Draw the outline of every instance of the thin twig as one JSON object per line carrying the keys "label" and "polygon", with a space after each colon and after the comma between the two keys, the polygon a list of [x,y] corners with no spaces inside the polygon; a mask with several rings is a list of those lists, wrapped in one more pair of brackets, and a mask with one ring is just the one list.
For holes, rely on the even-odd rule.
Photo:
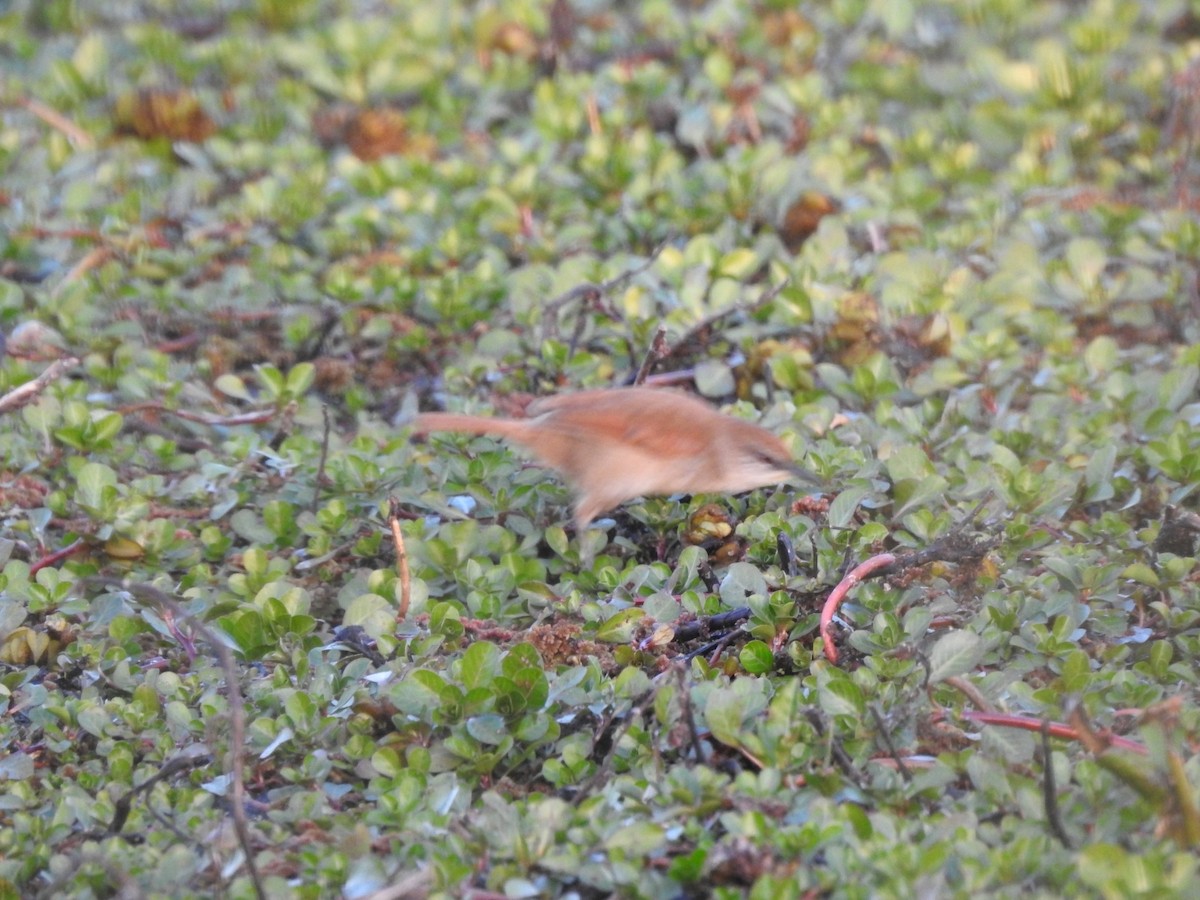
{"label": "thin twig", "polygon": [[867,233],[872,253],[879,255],[886,253],[888,249],[888,243],[881,226],[877,221],[869,221],[866,226]]}
{"label": "thin twig", "polygon": [[876,705],[872,703],[868,707],[877,729],[878,734],[889,754],[896,764],[898,770],[905,782],[912,782],[912,775],[904,761],[900,756],[891,740],[889,733]]}
{"label": "thin twig", "polygon": [[365,900],[422,900],[429,895],[436,882],[433,864],[423,869],[408,873],[398,878],[393,883],[366,896]]}
{"label": "thin twig", "polygon": [[718,640],[709,660],[709,666],[715,668],[719,661],[721,655],[729,644],[738,636],[745,638],[749,637],[748,633],[739,629],[732,629],[728,633]]}
{"label": "thin twig", "polygon": [[963,562],[981,558],[999,542],[999,537],[976,539],[962,532],[954,532],[922,550],[904,554],[882,553],[868,559],[848,572],[830,594],[822,609],[820,620],[820,635],[824,643],[824,654],[830,662],[837,662],[838,651],[833,638],[833,620],[839,607],[851,590],[870,577],[876,577],[925,565],[934,561]]}
{"label": "thin twig", "polygon": [[219,639],[199,618],[192,615],[173,597],[150,584],[115,580],[99,576],[84,578],[81,584],[98,589],[110,589],[115,583],[124,591],[141,601],[169,612],[179,619],[185,619],[208,644],[225,676],[229,702],[230,736],[229,761],[230,789],[230,809],[236,834],[255,893],[259,900],[267,900],[266,890],[257,868],[245,809],[244,756],[245,734],[245,706],[237,670],[232,654],[225,642]]}
{"label": "thin twig", "polygon": [[683,664],[675,663],[674,668],[678,683],[681,711],[688,730],[692,750],[697,764],[702,764],[704,760],[703,748],[698,733],[686,673],[687,669]]}
{"label": "thin twig", "polygon": [[90,866],[103,870],[116,887],[108,895],[118,897],[122,900],[140,900],[144,896],[126,868],[119,865],[106,853],[88,849],[77,856],[69,867],[64,867],[62,874],[44,886],[34,895],[37,899],[67,896],[66,889],[71,881]]}
{"label": "thin twig", "polygon": [[85,539],[81,538],[66,547],[45,556],[30,564],[29,574],[33,575],[43,568],[56,564],[67,558],[83,551],[87,547]]}
{"label": "thin twig", "polygon": [[263,424],[273,419],[280,411],[275,407],[228,416],[215,416],[192,412],[181,409],[173,409],[154,401],[147,401],[119,408],[123,415],[145,411],[152,411],[171,415],[184,420],[212,427],[229,427],[245,425]]}
{"label": "thin twig", "polygon": [[[835,762],[847,777],[858,787],[863,787],[863,777],[858,771],[849,755],[838,739],[830,733],[829,738],[830,753]],[[824,721],[820,712],[814,708],[809,708],[804,711],[805,716],[820,737],[826,737],[826,730]]]}
{"label": "thin twig", "polygon": [[30,402],[42,392],[49,384],[58,379],[70,369],[79,364],[79,359],[72,356],[66,356],[53,362],[38,376],[34,379],[13,389],[0,398],[0,414],[19,408]]}
{"label": "thin twig", "polygon": [[1047,821],[1051,832],[1067,850],[1073,849],[1073,845],[1062,821],[1057,799],[1050,738],[1050,720],[1043,719],[1040,731],[1043,762],[1043,798]]}
{"label": "thin twig", "polygon": [[719,633],[738,625],[752,614],[750,607],[746,606],[700,618],[687,622],[682,623],[676,627],[674,641],[680,643],[702,637],[706,637],[713,633]]}
{"label": "thin twig", "polygon": [[53,289],[52,294],[56,296],[65,287],[79,280],[90,271],[110,260],[115,254],[113,250],[106,246],[98,246],[90,250],[73,266],[65,274]]}
{"label": "thin twig", "polygon": [[703,333],[722,320],[740,312],[752,313],[772,302],[779,293],[791,282],[788,278],[777,285],[768,289],[756,300],[747,304],[737,303],[708,315],[697,322],[665,352],[661,359],[665,360],[679,354]]}
{"label": "thin twig", "polygon": [[[148,793],[157,783],[189,769],[205,765],[212,761],[208,753],[190,753],[186,751],[164,761],[158,771],[141,783],[133,787],[114,804],[114,815],[105,833],[109,835],[119,834],[123,828],[131,808],[132,802],[139,794]],[[173,824],[168,826],[175,830]]]}
{"label": "thin twig", "polygon": [[963,709],[958,715],[971,722],[1019,729],[1029,731],[1039,731],[1044,727],[1048,728],[1051,736],[1060,739],[1081,742],[1091,753],[1099,755],[1111,747],[1129,751],[1144,756],[1149,752],[1145,745],[1131,739],[1107,732],[1097,732],[1059,722],[1049,722],[1044,725],[1045,719],[1017,714],[991,713]]}
{"label": "thin twig", "polygon": [[323,428],[323,433],[321,449],[318,466],[314,480],[313,495],[309,511],[315,514],[318,508],[324,476],[325,468],[328,456],[331,428],[329,409],[327,404],[322,404]]}
{"label": "thin twig", "polygon": [[946,677],[942,683],[955,688],[967,697],[976,708],[985,712],[997,712],[995,706],[987,700],[975,685],[961,676]]}
{"label": "thin twig", "polygon": [[871,557],[848,573],[831,592],[822,609],[820,620],[820,635],[823,641],[825,657],[832,663],[837,663],[838,653],[832,631],[832,624],[838,608],[850,591],[872,574],[882,570],[890,570],[897,558],[893,553],[882,553]]}
{"label": "thin twig", "polygon": [[650,268],[667,244],[666,240],[653,249],[645,261],[639,265],[629,269],[610,279],[598,284],[589,282],[577,285],[543,304],[542,311],[543,331],[548,334],[553,333],[550,323],[561,308],[579,299],[592,304],[601,297]]}
{"label": "thin twig", "polygon": [[[653,703],[660,689],[656,686],[647,691],[642,702],[632,705],[624,722],[612,739],[609,750],[595,772],[578,788],[574,802],[581,803],[592,795],[595,787],[610,774],[610,765],[618,750],[620,741]],[[598,733],[603,733],[603,729]]]}
{"label": "thin twig", "polygon": [[91,135],[57,111],[32,98],[23,98],[16,101],[26,110],[52,128],[62,133],[76,149],[91,149],[95,146],[95,142]]}
{"label": "thin twig", "polygon": [[666,332],[665,326],[660,324],[657,328],[646,354],[634,378],[633,385],[638,386],[644,384],[652,369],[667,355],[668,345],[665,338]]}
{"label": "thin twig", "polygon": [[399,502],[395,497],[389,499],[389,515],[388,519],[396,554],[398,575],[400,582],[400,600],[397,615],[397,620],[402,621],[407,617],[410,603],[411,579],[407,554],[399,519],[395,512],[399,507]]}

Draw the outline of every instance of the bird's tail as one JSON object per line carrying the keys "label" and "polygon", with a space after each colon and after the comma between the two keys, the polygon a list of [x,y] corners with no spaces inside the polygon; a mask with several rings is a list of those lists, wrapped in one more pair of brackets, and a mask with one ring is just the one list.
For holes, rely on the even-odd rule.
{"label": "bird's tail", "polygon": [[520,441],[525,436],[526,423],[514,419],[483,417],[465,414],[432,412],[418,414],[411,425],[414,434],[425,434],[444,431],[478,435],[488,435]]}

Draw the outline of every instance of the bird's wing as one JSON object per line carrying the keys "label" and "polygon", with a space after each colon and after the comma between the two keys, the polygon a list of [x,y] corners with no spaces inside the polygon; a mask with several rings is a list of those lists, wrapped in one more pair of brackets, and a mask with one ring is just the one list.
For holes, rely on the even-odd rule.
{"label": "bird's wing", "polygon": [[[683,393],[646,388],[626,388],[590,391],[554,396],[538,400],[529,410],[556,428],[581,434],[594,441],[600,439],[597,435],[610,435],[613,442],[625,443],[650,456],[701,454],[709,447],[712,437],[709,430],[720,414],[703,402]],[[693,428],[667,427],[678,422],[681,415]],[[640,412],[631,416],[632,405]]]}

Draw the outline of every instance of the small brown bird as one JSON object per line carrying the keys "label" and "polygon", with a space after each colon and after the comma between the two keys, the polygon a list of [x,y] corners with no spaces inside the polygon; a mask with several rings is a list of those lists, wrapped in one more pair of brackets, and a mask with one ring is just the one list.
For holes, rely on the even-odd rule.
{"label": "small brown bird", "polygon": [[542,463],[560,472],[576,491],[574,522],[580,531],[599,514],[637,496],[678,493],[741,492],[798,477],[816,484],[819,480],[795,464],[781,440],[763,428],[722,413],[691,395],[669,390],[635,387],[577,392],[542,398],[530,405],[528,419],[493,418],[451,413],[422,413],[413,422],[414,434],[444,431],[500,437],[526,448]]}

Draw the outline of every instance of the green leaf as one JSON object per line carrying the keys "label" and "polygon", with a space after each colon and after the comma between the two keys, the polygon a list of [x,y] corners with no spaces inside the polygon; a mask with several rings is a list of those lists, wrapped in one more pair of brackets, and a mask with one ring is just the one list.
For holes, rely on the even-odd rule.
{"label": "green leaf", "polygon": [[286,383],[286,394],[292,398],[297,398],[303,396],[314,382],[316,373],[315,366],[309,362],[302,362],[293,367],[288,373]]}
{"label": "green leaf", "polygon": [[948,481],[940,476],[930,476],[918,481],[913,489],[898,490],[897,495],[903,494],[904,501],[894,514],[902,517],[911,511],[926,505],[940,506],[942,501],[946,494]]}
{"label": "green leaf", "polygon": [[723,255],[718,262],[716,268],[716,276],[730,278],[736,280],[744,280],[754,273],[761,264],[758,254],[750,248],[737,248]]}
{"label": "green leaf", "polygon": [[827,516],[829,527],[833,529],[842,529],[849,526],[860,504],[871,492],[865,488],[852,488],[839,492],[830,505]]}
{"label": "green leaf", "polygon": [[283,397],[286,386],[284,377],[278,368],[272,365],[259,365],[254,368],[257,375],[265,390],[272,400],[277,400]]}
{"label": "green leaf", "polygon": [[1165,373],[1160,383],[1158,393],[1161,403],[1168,411],[1178,411],[1182,405],[1195,397],[1197,384],[1200,379],[1200,372],[1195,365],[1181,368],[1174,368]]}
{"label": "green leaf", "polygon": [[1095,449],[1088,459],[1085,474],[1085,482],[1088,486],[1087,498],[1089,502],[1101,502],[1112,498],[1114,494],[1112,480],[1117,451],[1115,444],[1106,444]]}
{"label": "green leaf", "polygon": [[267,632],[261,615],[257,610],[245,609],[234,613],[219,620],[221,627],[248,659],[257,659],[267,643]]}
{"label": "green leaf", "polygon": [[217,377],[214,382],[215,389],[224,394],[234,399],[251,402],[252,398],[244,382],[240,377],[226,373]]}
{"label": "green leaf", "polygon": [[766,682],[747,678],[738,680],[727,686],[718,688],[710,693],[704,706],[704,718],[714,737],[719,741],[729,746],[741,746],[746,723],[755,718],[766,709],[768,702]]}
{"label": "green leaf", "polygon": [[644,610],[634,607],[618,612],[600,624],[596,631],[596,639],[608,643],[626,643],[632,640],[637,623],[645,616]]}
{"label": "green leaf", "polygon": [[269,563],[269,557],[263,548],[255,546],[246,549],[242,556],[242,565],[247,575],[259,579],[267,574]]}
{"label": "green leaf", "polygon": [[703,360],[694,365],[694,379],[697,391],[703,396],[713,398],[727,396],[735,391],[736,385],[732,368],[725,362],[721,360]]}
{"label": "green leaf", "polygon": [[0,759],[0,782],[11,781],[23,781],[34,777],[36,773],[34,757],[21,751],[14,751]]}
{"label": "green leaf", "polygon": [[513,678],[517,678],[530,669],[542,672],[543,661],[536,647],[530,643],[520,643],[515,645],[505,654],[502,665],[503,672]]}
{"label": "green leaf", "polygon": [[569,548],[569,539],[564,529],[560,526],[555,525],[549,527],[545,530],[544,535],[547,544],[554,553],[561,557],[566,556]]}
{"label": "green leaf", "polygon": [[983,640],[976,633],[969,631],[962,630],[951,632],[941,637],[931,650],[929,657],[930,670],[929,675],[929,683],[935,684],[951,677],[961,675],[973,670],[983,659],[985,648]]}
{"label": "green leaf", "polygon": [[735,608],[746,605],[749,596],[754,595],[765,596],[768,591],[766,580],[757,566],[747,562],[736,562],[728,567],[720,583],[719,592],[724,605]]}
{"label": "green leaf", "polygon": [[417,669],[399,683],[389,688],[388,697],[400,713],[426,720],[432,712],[441,706],[443,693],[447,686],[445,681],[436,673],[426,669]]}
{"label": "green leaf", "polygon": [[23,420],[31,429],[40,434],[48,435],[58,426],[62,419],[62,408],[60,402],[54,396],[40,396],[37,401],[26,406],[21,409],[21,415]]}
{"label": "green leaf", "polygon": [[[279,533],[269,527],[254,509],[239,509],[229,518],[229,528],[238,536],[249,542],[269,544],[273,544]],[[257,552],[262,552],[260,548],[255,548]]]}
{"label": "green leaf", "polygon": [[294,509],[291,504],[280,501],[271,501],[263,506],[263,521],[276,538],[283,538],[289,534],[294,524]]}
{"label": "green leaf", "polygon": [[612,682],[612,688],[615,696],[627,699],[636,699],[641,697],[646,691],[650,689],[651,683],[649,678],[645,672],[634,666],[625,666]]}
{"label": "green leaf", "polygon": [[498,646],[486,641],[478,641],[467,648],[459,664],[458,671],[461,682],[468,690],[476,688],[488,688],[495,677],[501,670],[501,655]]}
{"label": "green leaf", "polygon": [[665,591],[658,591],[643,600],[642,608],[648,617],[659,623],[671,623],[677,621],[685,612],[680,603],[673,595]]}
{"label": "green leaf", "polygon": [[523,697],[525,708],[532,709],[541,709],[545,704],[549,695],[549,684],[544,671],[540,664],[536,666],[530,666],[513,673],[511,680]]}
{"label": "green leaf", "polygon": [[390,747],[385,747],[376,751],[371,757],[371,764],[375,770],[385,777],[394,778],[400,775],[404,770],[403,764],[396,750]]}
{"label": "green leaf", "polygon": [[886,468],[889,476],[894,483],[909,481],[919,481],[934,475],[934,470],[928,457],[921,449],[915,446],[903,446],[896,449],[886,460]]}
{"label": "green leaf", "polygon": [[389,601],[381,595],[369,593],[356,597],[347,608],[343,617],[343,625],[357,625],[362,627],[370,637],[377,639],[393,630],[396,623],[396,612]]}
{"label": "green leaf", "polygon": [[109,412],[98,416],[92,424],[93,428],[92,443],[97,444],[109,441],[121,432],[124,420],[122,416],[114,412]]}
{"label": "green leaf", "polygon": [[1154,641],[1150,647],[1148,664],[1150,670],[1156,678],[1165,679],[1169,673],[1169,668],[1174,655],[1172,644],[1168,640]]}
{"label": "green leaf", "polygon": [[819,700],[821,708],[828,714],[832,716],[861,716],[865,711],[865,700],[861,688],[844,675],[830,680],[822,686],[819,692]]}
{"label": "green leaf", "polygon": [[1083,650],[1075,650],[1070,652],[1064,662],[1061,675],[1064,688],[1073,693],[1082,693],[1088,686],[1092,670],[1090,657]]}
{"label": "green leaf", "polygon": [[754,640],[746,644],[739,655],[739,660],[743,668],[751,674],[763,674],[771,671],[774,666],[774,657],[769,647],[762,641]]}
{"label": "green leaf", "polygon": [[302,690],[295,690],[285,700],[284,709],[293,724],[300,733],[310,732],[317,723],[318,717],[318,708],[307,692]]}
{"label": "green leaf", "polygon": [[889,38],[895,40],[904,37],[912,27],[915,15],[913,4],[910,0],[873,0],[873,9],[883,23]]}
{"label": "green leaf", "polygon": [[95,462],[88,462],[81,467],[76,476],[76,484],[75,501],[82,507],[92,512],[102,514],[111,509],[116,496],[117,475],[113,469],[101,463]]}
{"label": "green leaf", "polygon": [[500,745],[508,736],[505,719],[501,715],[489,714],[470,717],[466,723],[467,732],[473,738],[481,743],[492,745]]}
{"label": "green leaf", "polygon": [[104,738],[106,729],[110,724],[111,720],[109,715],[101,705],[87,706],[80,710],[77,719],[79,726],[89,734],[97,738]]}
{"label": "green leaf", "polygon": [[666,838],[662,827],[654,823],[646,821],[633,823],[619,828],[607,837],[604,843],[605,848],[611,852],[623,854],[628,857],[639,858],[655,854],[665,842]]}
{"label": "green leaf", "polygon": [[1114,338],[1108,335],[1101,335],[1092,340],[1084,350],[1083,358],[1089,370],[1093,375],[1098,376],[1112,371],[1116,368],[1119,358],[1119,346]]}
{"label": "green leaf", "polygon": [[1160,584],[1160,580],[1157,574],[1151,567],[1144,563],[1140,562],[1136,562],[1129,565],[1124,568],[1121,573],[1121,577],[1149,587],[1158,587]]}
{"label": "green leaf", "polygon": [[708,853],[706,849],[699,847],[691,852],[674,858],[671,862],[668,872],[670,878],[684,884],[691,884],[699,881],[703,874],[705,863],[708,857]]}
{"label": "green leaf", "polygon": [[1065,256],[1068,267],[1075,281],[1082,289],[1090,291],[1098,285],[1100,277],[1108,263],[1108,257],[1102,244],[1093,238],[1085,237],[1074,237],[1069,241]]}

